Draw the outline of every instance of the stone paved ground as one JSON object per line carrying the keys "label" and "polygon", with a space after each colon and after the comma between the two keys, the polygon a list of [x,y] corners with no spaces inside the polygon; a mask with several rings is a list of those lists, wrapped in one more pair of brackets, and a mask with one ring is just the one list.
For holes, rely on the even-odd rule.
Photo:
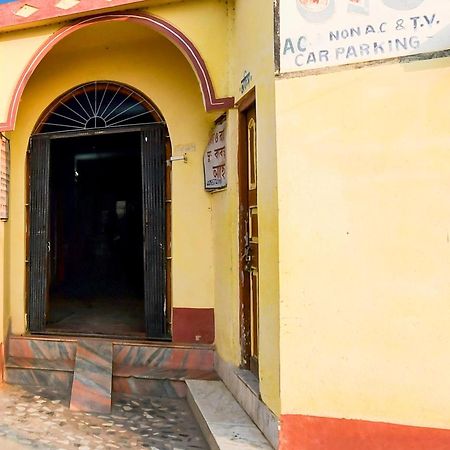
{"label": "stone paved ground", "polygon": [[68,399],[62,399],[61,393],[46,389],[15,386],[0,384],[0,450],[42,449],[49,450],[69,449],[88,450],[132,449],[173,450],[209,449],[185,400],[161,398],[143,398],[127,395],[116,395],[113,400],[112,414],[106,415],[73,412],[68,409]]}

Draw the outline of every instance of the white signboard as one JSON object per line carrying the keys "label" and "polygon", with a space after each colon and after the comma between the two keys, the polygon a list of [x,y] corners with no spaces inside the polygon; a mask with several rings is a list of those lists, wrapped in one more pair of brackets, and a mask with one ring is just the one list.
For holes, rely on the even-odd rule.
{"label": "white signboard", "polygon": [[205,190],[209,190],[224,189],[227,185],[226,162],[226,125],[224,121],[222,123],[216,126],[205,151],[204,158]]}
{"label": "white signboard", "polygon": [[423,53],[450,49],[450,0],[280,0],[280,73],[300,71]]}

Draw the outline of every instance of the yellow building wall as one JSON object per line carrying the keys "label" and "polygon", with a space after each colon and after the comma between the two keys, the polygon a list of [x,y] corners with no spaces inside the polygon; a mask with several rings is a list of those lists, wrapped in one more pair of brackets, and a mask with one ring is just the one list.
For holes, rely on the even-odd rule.
{"label": "yellow building wall", "polygon": [[0,74],[0,84],[1,88],[0,105],[0,122],[6,122],[9,109],[9,104],[14,92],[14,90],[22,72],[37,50],[48,38],[53,33],[60,28],[61,24],[44,27],[22,30],[11,33],[4,33],[0,34],[0,59],[3,61],[9,61],[8,65],[3,65]]}
{"label": "yellow building wall", "polygon": [[[227,42],[227,0],[191,0],[184,2],[161,0],[159,4],[139,10],[144,13],[163,18],[183,32],[195,45],[204,59],[213,80],[218,98],[226,95],[229,72],[223,69],[223,65]],[[2,94],[0,98],[0,122],[6,121],[10,100],[17,82],[23,70],[40,46],[55,32],[69,23],[57,23],[5,33],[0,33],[0,60],[10,62],[2,67],[0,74],[0,83]]]}
{"label": "yellow building wall", "polygon": [[[29,138],[40,114],[60,94],[81,83],[96,80],[113,80],[131,85],[148,95],[161,110],[168,124],[174,154],[181,154],[186,146],[196,149],[188,153],[188,163],[173,163],[172,245],[173,255],[173,307],[215,308],[217,350],[224,359],[236,365],[240,364],[238,244],[237,110],[228,113],[229,169],[229,187],[225,192],[211,195],[204,192],[202,157],[213,123],[220,113],[205,114],[197,80],[187,61],[168,41],[146,28],[124,23],[97,25],[78,31],[60,42],[41,63],[29,82],[22,98],[15,130],[11,135],[12,161],[10,221],[5,226],[5,259],[8,268],[5,283],[5,322],[12,316],[12,333],[25,332],[25,225],[26,167],[25,156]],[[262,398],[274,412],[279,413],[279,341],[277,209],[273,35],[270,31],[273,25],[272,3],[255,0],[192,0],[187,2],[166,2],[143,11],[166,19],[185,33],[194,43],[204,58],[213,80],[217,96],[241,97],[240,82],[245,70],[251,71],[257,95],[260,257],[260,377]],[[21,72],[39,46],[63,24],[53,24],[0,35],[0,58],[10,62],[1,72],[0,122],[6,121],[10,99]]]}
{"label": "yellow building wall", "polygon": [[326,417],[353,418],[421,426],[450,428],[449,376],[450,222],[450,164],[449,145],[450,57],[404,64],[389,64],[297,78],[278,79],[276,86],[280,236],[281,364],[281,408],[283,414],[302,414]]}
{"label": "yellow building wall", "polygon": [[16,130],[11,135],[11,172],[10,219],[6,226],[9,231],[10,251],[8,257],[11,279],[6,299],[11,305],[12,333],[21,333],[25,331],[25,206],[26,183],[25,178],[25,156],[29,138],[40,114],[59,95],[79,84],[95,80],[111,80],[125,83],[137,88],[150,97],[161,110],[167,122],[173,148],[193,143],[196,150],[189,153],[187,165],[181,162],[173,164],[172,242],[173,268],[172,277],[173,307],[214,307],[214,298],[212,240],[210,198],[203,190],[202,150],[207,143],[212,120],[205,112],[199,87],[194,73],[183,55],[165,39],[147,28],[127,23],[107,23],[93,26],[76,32],[58,44],[40,65],[27,86],[21,102]]}
{"label": "yellow building wall", "polygon": [[[258,154],[257,168],[258,172],[259,253],[260,307],[260,331],[259,374],[262,399],[277,415],[280,411],[279,398],[279,322],[278,289],[277,188],[275,124],[274,56],[273,51],[273,3],[256,0],[238,0],[229,4],[229,27],[231,34],[229,42],[230,92],[237,101],[254,86],[256,91]],[[241,364],[240,328],[238,226],[238,209],[239,205],[237,172],[238,126],[238,111],[231,111],[228,115],[228,187],[226,191],[212,194],[214,244],[216,335],[216,349],[223,359],[237,366]],[[244,71],[251,72],[252,81],[244,92],[240,91]]]}

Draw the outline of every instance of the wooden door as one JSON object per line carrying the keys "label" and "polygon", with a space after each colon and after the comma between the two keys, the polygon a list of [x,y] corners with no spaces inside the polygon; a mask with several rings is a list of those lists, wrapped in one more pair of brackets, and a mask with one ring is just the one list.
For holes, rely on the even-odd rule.
{"label": "wooden door", "polygon": [[144,279],[146,332],[148,337],[159,338],[164,337],[166,333],[166,319],[165,315],[166,303],[166,194],[165,172],[166,153],[164,127],[156,125],[142,130],[141,137],[143,216],[144,250]]}
{"label": "wooden door", "polygon": [[49,182],[50,160],[50,139],[43,137],[33,137],[29,157],[29,199],[27,203],[29,210],[29,255],[27,260],[28,270],[27,288],[28,292],[28,309],[27,313],[29,330],[33,332],[40,332],[45,331],[49,289],[49,255],[51,250],[50,245],[49,220]]}
{"label": "wooden door", "polygon": [[258,257],[259,253],[258,228],[258,208],[257,157],[256,106],[254,102],[240,114],[241,128],[239,168],[240,178],[240,246],[241,298],[242,314],[241,321],[242,325],[241,329],[242,357],[243,366],[258,374],[259,330],[259,268]]}

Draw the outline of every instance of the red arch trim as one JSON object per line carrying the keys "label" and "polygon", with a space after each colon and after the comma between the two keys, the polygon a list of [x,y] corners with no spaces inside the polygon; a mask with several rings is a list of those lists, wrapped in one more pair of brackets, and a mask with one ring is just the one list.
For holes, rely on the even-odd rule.
{"label": "red arch trim", "polygon": [[0,131],[10,131],[14,129],[21,97],[28,81],[36,68],[42,60],[56,44],[74,32],[88,26],[103,22],[116,21],[129,21],[147,26],[164,35],[181,50],[190,63],[197,77],[201,90],[206,111],[230,109],[234,104],[234,97],[217,98],[214,89],[212,81],[203,58],[193,43],[177,28],[160,18],[140,13],[127,14],[117,13],[111,13],[82,19],[57,31],[42,44],[28,63],[21,75],[16,85],[12,98],[10,102],[7,121],[0,124]]}

